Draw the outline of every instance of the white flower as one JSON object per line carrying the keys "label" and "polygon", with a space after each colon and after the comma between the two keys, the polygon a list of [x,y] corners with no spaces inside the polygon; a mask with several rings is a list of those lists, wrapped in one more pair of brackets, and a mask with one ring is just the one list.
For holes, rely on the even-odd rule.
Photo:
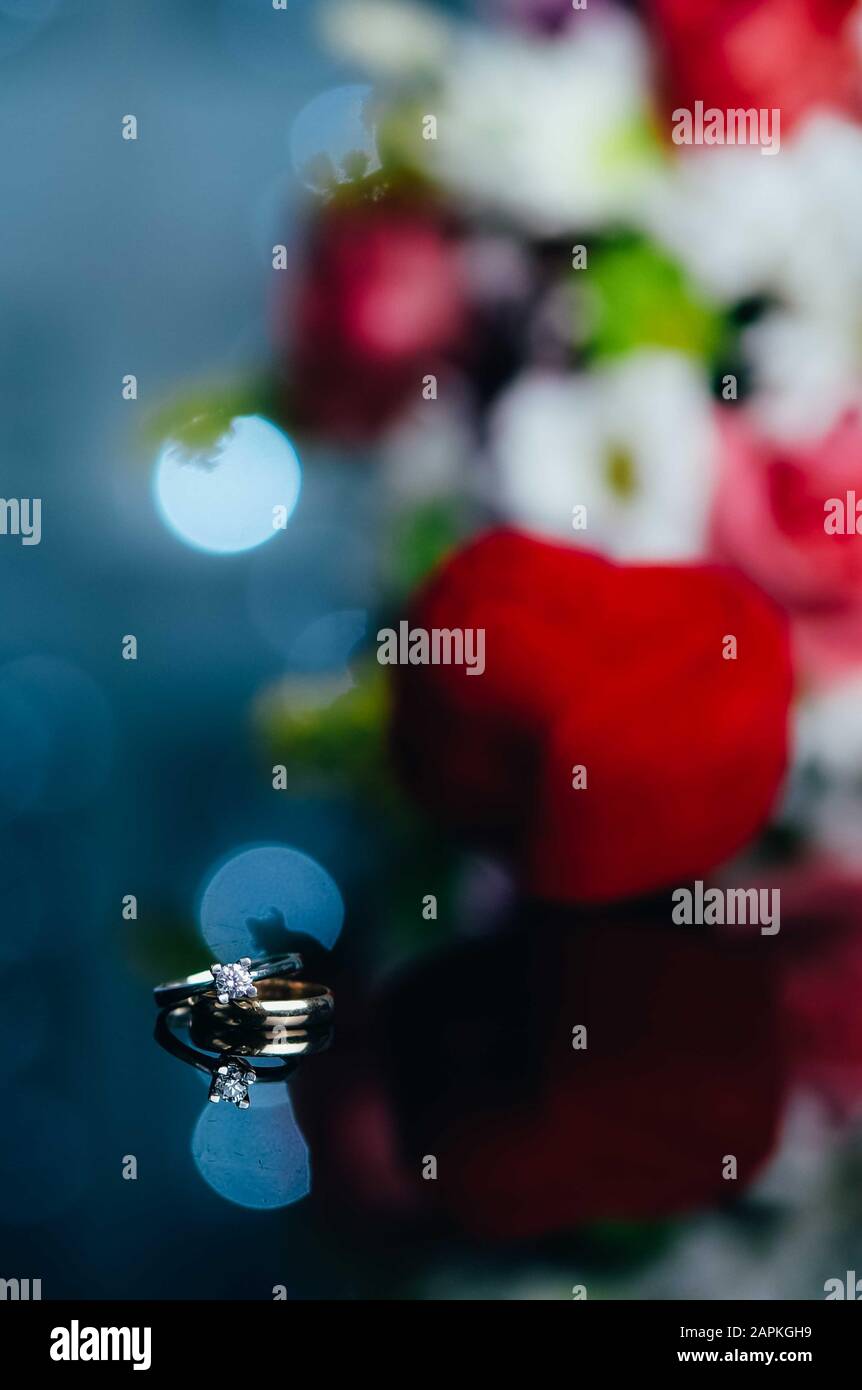
{"label": "white flower", "polygon": [[491,448],[496,470],[496,500],[509,520],[527,529],[628,559],[682,559],[702,554],[714,476],[716,443],[713,406],[698,367],[680,354],[648,351],[627,356],[618,363],[579,376],[532,371],[519,378],[496,405],[491,418]]}
{"label": "white flower", "polygon": [[744,343],[753,371],[753,406],[764,429],[779,439],[822,436],[862,392],[862,127],[835,114],[818,114],[809,119],[773,158],[763,158],[757,147],[703,147],[685,151],[650,189],[643,203],[643,222],[652,235],[672,251],[707,292],[726,302],[759,295],[775,297],[781,306],[745,334]]}
{"label": "white flower", "polygon": [[836,115],[819,114],[809,119],[773,158],[763,158],[757,146],[694,147],[681,153],[650,189],[641,213],[648,229],[672,251],[709,292],[727,301],[770,291],[792,306],[843,313],[849,292],[858,304],[862,299],[862,128]]}
{"label": "white flower", "polygon": [[794,775],[791,783],[789,809],[792,819],[799,820],[816,845],[850,868],[857,868],[862,852],[862,674],[851,674],[821,691],[809,694],[796,712]]}
{"label": "white flower", "polygon": [[647,52],[642,30],[626,17],[596,14],[589,23],[551,41],[503,31],[483,32],[466,29],[446,66],[436,107],[437,139],[425,142],[429,172],[475,208],[503,213],[535,232],[554,235],[572,228],[589,228],[630,213],[655,166],[643,134],[647,95]]}
{"label": "white flower", "polygon": [[[846,183],[862,170],[862,130],[836,116],[818,116],[807,123],[791,141],[785,141],[778,156],[764,160],[757,146],[704,146],[683,150],[651,188],[641,211],[646,227],[675,254],[712,294],[728,300],[769,291],[789,296],[790,302],[818,300],[824,288],[833,302],[835,282],[843,283],[852,251],[853,206],[859,202]],[[841,270],[823,260],[830,243],[840,252]]]}
{"label": "white flower", "polygon": [[423,139],[420,131],[399,130],[404,153],[472,208],[503,214],[536,234],[553,235],[631,216],[660,163],[649,134],[649,53],[642,27],[624,13],[597,13],[554,39],[464,24],[453,25],[409,0],[341,0],[324,11],[325,35],[337,52],[378,79],[402,82],[421,77],[431,80],[426,112],[437,120],[435,139]]}
{"label": "white flower", "polygon": [[711,296],[729,302],[773,289],[792,239],[792,229],[799,210],[800,192],[794,172],[788,168],[786,148],[776,157],[764,159],[754,146],[693,147],[680,155],[652,185],[640,211],[645,228],[677,257],[689,272]]}
{"label": "white flower", "polygon": [[[472,465],[474,444],[473,423],[468,401],[455,382],[451,382],[445,398],[433,403],[419,401],[404,412],[386,431],[377,447],[385,495],[392,509],[421,505],[440,498],[455,498],[462,493]],[[429,422],[429,411],[433,411],[433,427]]]}
{"label": "white flower", "polygon": [[797,755],[800,762],[815,766],[824,777],[834,781],[845,780],[859,782],[862,790],[862,673],[851,675],[808,697],[800,708],[797,729]]}
{"label": "white flower", "polygon": [[800,203],[797,220],[791,228],[792,256],[784,266],[782,281],[786,299],[809,310],[841,320],[851,311],[859,324],[862,317],[862,130],[856,123],[835,116],[818,116],[804,127],[798,140],[791,148],[791,169],[795,174]]}
{"label": "white flower", "polygon": [[841,316],[776,310],[747,330],[743,336],[745,356],[752,369],[751,407],[761,430],[780,442],[806,444],[822,439],[836,424],[848,409],[862,408],[862,324],[857,326]]}
{"label": "white flower", "polygon": [[397,78],[428,70],[437,70],[445,63],[453,31],[447,22],[438,14],[409,0],[339,0],[323,9],[321,22],[325,39],[336,53],[347,61],[355,63],[371,74],[384,78]]}

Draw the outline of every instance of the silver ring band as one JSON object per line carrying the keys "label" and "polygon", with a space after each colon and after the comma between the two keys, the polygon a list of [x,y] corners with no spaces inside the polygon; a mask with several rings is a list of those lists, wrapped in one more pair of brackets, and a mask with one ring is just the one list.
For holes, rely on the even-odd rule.
{"label": "silver ring band", "polygon": [[292,953],[282,957],[270,957],[255,961],[245,957],[231,964],[214,963],[208,970],[198,972],[178,981],[170,982],[155,987],[153,992],[156,1005],[160,1008],[170,1008],[189,999],[204,995],[214,995],[221,1005],[254,998],[257,994],[256,982],[275,976],[294,975],[302,969],[302,959],[298,954]]}

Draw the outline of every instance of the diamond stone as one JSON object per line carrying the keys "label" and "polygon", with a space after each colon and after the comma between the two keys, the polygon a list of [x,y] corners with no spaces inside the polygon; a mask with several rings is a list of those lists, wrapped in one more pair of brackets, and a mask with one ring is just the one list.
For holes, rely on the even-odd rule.
{"label": "diamond stone", "polygon": [[225,965],[218,963],[213,964],[210,969],[213,976],[214,986],[219,1002],[223,1004],[249,997],[254,997],[257,993],[250,972],[251,960],[243,957],[240,961]]}
{"label": "diamond stone", "polygon": [[249,1107],[248,1089],[256,1080],[254,1072],[234,1061],[219,1067],[213,1077],[209,1094],[210,1101],[217,1103],[222,1100],[232,1103],[238,1108],[245,1109]]}

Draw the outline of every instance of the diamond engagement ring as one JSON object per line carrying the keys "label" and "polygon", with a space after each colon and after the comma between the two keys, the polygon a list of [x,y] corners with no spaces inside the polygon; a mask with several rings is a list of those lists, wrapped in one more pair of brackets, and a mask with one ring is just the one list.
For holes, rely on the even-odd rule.
{"label": "diamond engagement ring", "polygon": [[257,994],[256,982],[278,975],[285,976],[297,974],[302,968],[302,957],[293,953],[282,957],[269,957],[253,962],[248,956],[229,964],[215,963],[207,970],[190,975],[181,980],[163,984],[154,988],[154,998],[158,1008],[168,1008],[201,995],[213,995],[221,1005],[254,998]]}
{"label": "diamond engagement ring", "polygon": [[[261,982],[254,995],[236,1001],[236,1012],[246,1016],[248,1023],[256,1023],[260,1026],[277,1023],[290,1028],[311,1028],[330,1025],[334,1014],[334,1000],[331,991],[321,984],[271,977]],[[227,1016],[232,1006],[218,996],[202,995],[194,1002],[195,1009],[209,1013],[215,1018]]]}

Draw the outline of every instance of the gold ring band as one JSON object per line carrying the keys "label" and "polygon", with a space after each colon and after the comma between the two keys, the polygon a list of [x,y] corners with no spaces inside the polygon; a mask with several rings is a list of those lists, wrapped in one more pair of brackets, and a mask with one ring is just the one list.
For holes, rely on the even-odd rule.
{"label": "gold ring band", "polygon": [[[297,1057],[325,1050],[332,1040],[333,1030],[331,1026],[312,1030],[290,1026],[284,1021],[275,1020],[262,1026],[250,1026],[235,1016],[226,1019],[218,1017],[210,1010],[193,1008],[188,1011],[189,1035],[195,1045],[204,1049],[244,1057]],[[175,1010],[174,1015],[178,1017],[181,1011]]]}
{"label": "gold ring band", "polygon": [[204,1011],[214,1020],[226,1021],[240,1017],[249,1025],[265,1027],[276,1024],[289,1029],[325,1026],[332,1022],[334,1011],[334,999],[330,990],[322,985],[280,977],[273,977],[259,982],[254,999],[246,999],[233,1006],[221,1004],[211,997],[203,996],[194,1002],[195,1011]]}

